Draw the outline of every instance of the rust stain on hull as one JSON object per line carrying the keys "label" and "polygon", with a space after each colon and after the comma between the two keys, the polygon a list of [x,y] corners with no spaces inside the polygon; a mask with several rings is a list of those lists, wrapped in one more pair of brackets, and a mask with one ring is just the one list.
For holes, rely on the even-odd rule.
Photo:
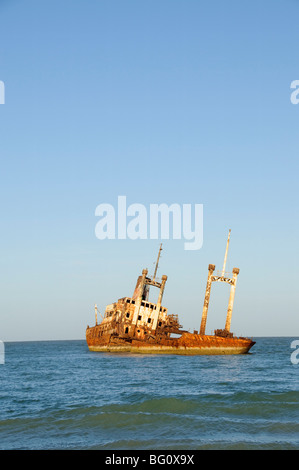
{"label": "rust stain on hull", "polygon": [[165,339],[158,342],[151,342],[134,340],[130,341],[122,340],[120,338],[107,336],[100,341],[92,337],[92,331],[87,331],[86,335],[89,348],[91,351],[106,352],[113,352],[143,354],[166,354],[189,355],[220,355],[247,354],[255,342],[247,338],[225,338],[214,336],[185,333],[178,339]]}

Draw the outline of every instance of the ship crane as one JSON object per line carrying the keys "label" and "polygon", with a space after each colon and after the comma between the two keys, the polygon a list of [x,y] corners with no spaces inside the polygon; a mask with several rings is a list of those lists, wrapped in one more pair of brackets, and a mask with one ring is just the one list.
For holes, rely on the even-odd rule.
{"label": "ship crane", "polygon": [[205,295],[200,329],[200,334],[205,335],[206,324],[210,297],[211,288],[212,282],[223,282],[228,284],[231,286],[228,306],[225,327],[224,329],[215,330],[215,334],[218,336],[232,337],[233,335],[230,331],[231,321],[234,301],[237,279],[239,272],[239,268],[233,268],[232,274],[225,272],[228,252],[229,244],[230,240],[231,230],[229,230],[226,247],[223,266],[222,271],[219,276],[219,274],[214,276],[215,266],[216,265],[210,264],[208,268],[208,276]]}

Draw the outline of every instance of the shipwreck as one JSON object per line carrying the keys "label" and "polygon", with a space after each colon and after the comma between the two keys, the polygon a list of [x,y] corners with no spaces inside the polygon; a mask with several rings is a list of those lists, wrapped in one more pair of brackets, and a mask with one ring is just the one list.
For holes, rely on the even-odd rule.
{"label": "shipwreck", "polygon": [[[208,355],[229,354],[247,354],[255,343],[252,339],[243,337],[235,337],[230,330],[235,293],[239,268],[233,268],[232,273],[225,272],[231,231],[229,230],[222,272],[215,273],[215,265],[211,264],[208,267],[208,274],[200,328],[199,332],[195,330],[192,333],[183,329],[177,314],[168,314],[168,310],[162,303],[167,278],[165,274],[160,279],[156,278],[162,247],[161,243],[155,267],[154,274],[149,277],[147,269],[143,269],[142,274],[138,277],[135,289],[132,297],[124,297],[106,307],[104,316],[98,324],[98,308],[95,304],[95,325],[86,329],[86,340],[89,351],[154,354]],[[230,292],[225,327],[214,331],[214,335],[206,335],[206,327],[212,282],[222,282],[230,285]],[[151,287],[159,289],[159,293],[157,303],[149,302],[149,292]]]}

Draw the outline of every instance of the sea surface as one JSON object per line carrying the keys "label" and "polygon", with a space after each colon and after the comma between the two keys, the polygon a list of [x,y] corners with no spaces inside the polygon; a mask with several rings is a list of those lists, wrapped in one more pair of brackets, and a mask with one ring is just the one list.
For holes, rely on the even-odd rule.
{"label": "sea surface", "polygon": [[299,449],[299,365],[291,361],[291,354],[297,353],[290,345],[296,338],[252,338],[257,342],[248,355],[227,356],[126,355],[89,352],[85,341],[18,342],[5,344],[5,363],[0,365],[0,450],[20,449],[41,450],[51,449],[160,450],[235,449]]}

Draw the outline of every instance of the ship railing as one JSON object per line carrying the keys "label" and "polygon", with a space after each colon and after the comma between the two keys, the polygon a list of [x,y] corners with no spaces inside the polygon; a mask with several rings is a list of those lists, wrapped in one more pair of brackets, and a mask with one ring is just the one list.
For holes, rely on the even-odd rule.
{"label": "ship railing", "polygon": [[222,273],[222,271],[219,271],[219,270],[215,272],[214,271],[213,275],[218,277],[231,278],[232,278],[232,273],[230,272],[226,272]]}
{"label": "ship railing", "polygon": [[162,282],[162,279],[159,277],[155,277],[155,280],[153,275],[147,277],[152,281],[153,281],[153,278],[155,282],[160,283]]}

